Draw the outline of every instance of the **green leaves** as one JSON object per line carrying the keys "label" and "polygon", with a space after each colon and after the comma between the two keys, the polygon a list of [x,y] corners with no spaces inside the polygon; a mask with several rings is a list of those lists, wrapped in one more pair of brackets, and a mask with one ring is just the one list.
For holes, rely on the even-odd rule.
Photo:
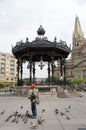
{"label": "green leaves", "polygon": [[84,82],[86,81],[82,78],[78,77],[71,80],[72,85],[74,83],[79,84]]}

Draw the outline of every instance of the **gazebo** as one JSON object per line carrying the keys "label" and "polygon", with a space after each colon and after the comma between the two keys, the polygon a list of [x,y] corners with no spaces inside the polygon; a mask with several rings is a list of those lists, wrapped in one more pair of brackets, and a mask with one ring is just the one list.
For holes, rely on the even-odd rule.
{"label": "gazebo", "polygon": [[[60,40],[58,43],[56,38],[57,37],[55,37],[53,42],[48,40],[48,38],[43,35],[45,35],[45,31],[43,27],[42,28],[41,24],[37,31],[38,36],[36,37],[34,41],[30,42],[28,38],[27,37],[25,42],[21,41],[19,43],[18,41],[14,47],[12,47],[12,52],[15,57],[17,60],[17,73],[18,71],[17,80],[17,84],[18,86],[23,85],[22,83],[23,79],[22,81],[23,68],[23,64],[26,60],[28,62],[29,72],[30,70],[29,75],[29,84],[30,84],[34,83],[35,85],[35,73],[36,67],[35,63],[38,62],[40,62],[40,69],[44,68],[43,67],[43,62],[47,62],[48,74],[49,84],[50,86],[50,77],[52,77],[52,84],[54,84],[54,72],[55,66],[54,62],[60,60],[60,75],[63,76],[64,74],[64,82],[66,79],[66,67],[65,60],[68,56],[70,52],[70,48],[67,46],[66,42]],[[64,65],[64,70],[63,68]]]}

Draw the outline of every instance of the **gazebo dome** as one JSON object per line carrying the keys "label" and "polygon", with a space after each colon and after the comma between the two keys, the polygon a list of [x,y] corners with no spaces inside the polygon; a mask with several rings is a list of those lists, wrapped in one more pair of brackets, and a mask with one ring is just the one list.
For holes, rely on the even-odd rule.
{"label": "gazebo dome", "polygon": [[41,24],[37,31],[37,34],[40,35],[44,35],[45,33],[45,31],[43,27],[42,26]]}

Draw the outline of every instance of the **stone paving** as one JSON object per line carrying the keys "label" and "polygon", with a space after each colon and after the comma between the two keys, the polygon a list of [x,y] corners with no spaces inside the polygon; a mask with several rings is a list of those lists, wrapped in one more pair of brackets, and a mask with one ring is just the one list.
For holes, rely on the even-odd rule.
{"label": "stone paving", "polygon": [[[86,93],[82,93],[83,96],[82,97],[64,98],[59,98],[55,96],[51,96],[53,97],[46,95],[47,96],[40,95],[40,103],[41,104],[37,105],[38,116],[41,116],[44,120],[44,122],[42,124],[38,125],[37,130],[86,130]],[[7,117],[17,111],[21,114],[22,114],[24,119],[27,109],[31,115],[30,102],[30,100],[28,100],[28,97],[17,97],[12,95],[12,96],[8,94],[9,95],[0,94],[0,130],[32,130],[31,122],[36,123],[37,123],[37,118],[27,118],[27,122],[23,121],[19,116],[18,121],[19,122],[12,122],[14,116],[11,118],[6,122]],[[68,108],[68,106],[72,106],[71,107],[67,113],[65,110],[65,108]],[[55,109],[56,107],[59,111],[59,113],[57,114],[55,113]],[[3,111],[5,110],[4,114],[1,114],[2,110]],[[23,108],[22,109],[20,108],[23,104]],[[63,116],[61,113],[61,112],[65,114]],[[41,110],[45,109],[45,111],[44,112]],[[68,116],[71,119],[67,119]]]}

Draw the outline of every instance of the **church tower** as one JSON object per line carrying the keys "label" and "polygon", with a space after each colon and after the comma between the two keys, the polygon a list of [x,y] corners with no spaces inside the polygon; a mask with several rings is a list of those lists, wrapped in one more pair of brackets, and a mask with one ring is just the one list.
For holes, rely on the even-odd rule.
{"label": "church tower", "polygon": [[84,33],[82,31],[80,23],[78,16],[76,16],[75,20],[75,24],[74,31],[73,38],[84,37]]}
{"label": "church tower", "polygon": [[[78,77],[84,78],[86,81],[86,37],[85,39],[84,34],[81,27],[80,22],[78,17],[76,15],[75,20],[74,30],[72,38],[72,43],[71,58],[67,60],[66,61],[66,73],[67,79],[72,79]],[[59,70],[57,67],[57,72],[58,74],[58,70]]]}
{"label": "church tower", "polygon": [[73,36],[72,50],[72,58],[75,58],[76,59],[78,55],[79,57],[79,55],[81,48],[82,44],[83,46],[83,42],[85,38],[84,39],[84,34],[82,30],[78,16],[76,16],[75,20],[75,24]]}

